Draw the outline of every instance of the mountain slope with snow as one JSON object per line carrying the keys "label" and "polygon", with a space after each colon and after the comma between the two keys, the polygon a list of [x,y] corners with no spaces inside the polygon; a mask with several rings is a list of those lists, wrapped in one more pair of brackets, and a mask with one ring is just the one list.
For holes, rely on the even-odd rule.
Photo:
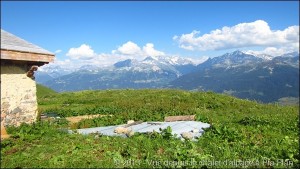
{"label": "mountain slope with snow", "polygon": [[230,94],[242,98],[257,100],[264,102],[272,102],[284,97],[299,97],[299,53],[289,53],[279,56],[260,55],[239,51],[235,51],[218,57],[210,58],[200,64],[195,64],[195,62],[189,59],[185,59],[178,57],[147,57],[142,60],[129,59],[120,61],[108,67],[102,67],[98,65],[84,65],[72,72],[70,70],[57,66],[47,67],[38,72],[36,76],[37,81],[57,91],[71,91],[91,89],[111,89],[132,88],[136,89],[143,88],[177,88],[189,90],[212,91]]}
{"label": "mountain slope with snow", "polygon": [[213,91],[220,93],[228,93],[241,98],[245,98],[257,100],[264,102],[272,102],[284,97],[299,97],[299,54],[295,53],[282,56],[275,57],[271,60],[262,58],[239,51],[234,51],[236,52],[226,54],[221,56],[210,59],[198,66],[196,71],[186,74],[171,82],[166,86],[172,88],[178,88],[190,90]]}
{"label": "mountain slope with snow", "polygon": [[171,81],[175,79],[184,74],[194,71],[197,65],[193,61],[189,59],[185,59],[178,57],[150,57],[150,56],[140,61],[131,59],[120,61],[109,67],[102,68],[102,67],[95,65],[86,65],[82,66],[77,70],[71,73],[56,77],[57,78],[51,78],[47,81],[41,81],[41,77],[45,77],[45,72],[40,72],[37,76],[37,81],[57,91],[69,91],[91,89],[99,89],[122,88],[158,88],[162,87]]}

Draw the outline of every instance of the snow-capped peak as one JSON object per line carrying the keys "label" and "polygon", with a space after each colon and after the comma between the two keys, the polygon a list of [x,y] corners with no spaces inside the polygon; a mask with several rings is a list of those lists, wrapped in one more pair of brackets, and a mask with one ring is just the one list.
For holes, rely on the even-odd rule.
{"label": "snow-capped peak", "polygon": [[241,55],[245,53],[241,52],[243,51],[237,50],[231,53],[228,54],[230,55]]}
{"label": "snow-capped peak", "polygon": [[256,57],[260,58],[264,60],[272,60],[274,57],[270,55],[255,51],[249,50],[247,51],[243,51],[243,53],[250,55],[252,55]]}
{"label": "snow-capped peak", "polygon": [[280,56],[281,57],[294,57],[300,54],[298,53],[300,52],[290,52],[292,53],[287,53]]}
{"label": "snow-capped peak", "polygon": [[69,74],[77,70],[73,69],[72,69],[68,67],[64,67],[59,65],[53,64],[49,64],[39,67],[38,72],[42,72],[46,73],[50,76],[54,78],[64,75]]}
{"label": "snow-capped peak", "polygon": [[79,70],[87,70],[91,71],[100,69],[101,68],[97,65],[93,65],[89,64],[88,65],[84,65],[79,68]]}

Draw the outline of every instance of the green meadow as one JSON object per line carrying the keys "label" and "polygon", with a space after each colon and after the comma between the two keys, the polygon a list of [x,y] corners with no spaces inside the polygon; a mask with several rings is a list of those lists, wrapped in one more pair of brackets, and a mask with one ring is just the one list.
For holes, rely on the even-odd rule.
{"label": "green meadow", "polygon": [[[7,130],[11,137],[1,141],[1,168],[14,168],[18,167],[25,168],[95,168],[299,168],[299,106],[282,106],[278,104],[262,104],[254,101],[244,100],[227,95],[210,92],[193,92],[181,90],[165,89],[147,89],[135,90],[131,89],[117,90],[101,90],[57,93],[45,87],[38,85],[37,92],[39,109],[39,113],[55,113],[61,117],[53,120],[39,121],[31,125],[23,124],[19,127],[8,127]],[[195,115],[197,121],[205,122],[212,125],[200,138],[195,141],[177,139],[170,134],[171,130],[164,130],[160,133],[136,134],[127,138],[106,136],[99,134],[83,135],[66,133],[65,129],[74,129],[123,124],[129,120],[156,121],[163,121],[165,116],[178,115]],[[112,115],[103,117],[83,120],[75,124],[69,124],[65,117],[82,115],[95,114]]]}

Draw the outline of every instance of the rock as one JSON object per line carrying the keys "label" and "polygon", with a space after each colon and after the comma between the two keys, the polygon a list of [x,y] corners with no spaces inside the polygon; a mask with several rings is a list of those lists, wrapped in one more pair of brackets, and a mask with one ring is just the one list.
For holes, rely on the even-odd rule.
{"label": "rock", "polygon": [[127,124],[130,124],[136,122],[134,120],[131,120],[127,121]]}
{"label": "rock", "polygon": [[6,113],[1,112],[1,119],[4,119],[6,117]]}
{"label": "rock", "polygon": [[130,131],[129,133],[126,133],[127,138],[128,137],[132,137],[134,135],[134,131]]}
{"label": "rock", "polygon": [[114,131],[115,133],[120,134],[124,134],[129,133],[129,129],[128,128],[120,127],[116,127]]}
{"label": "rock", "polygon": [[182,135],[181,136],[185,139],[189,139],[189,140],[193,138],[193,134],[190,132],[184,132],[180,134]]}
{"label": "rock", "polygon": [[199,133],[199,129],[194,129],[190,132],[196,133]]}
{"label": "rock", "polygon": [[23,110],[18,107],[17,107],[13,110],[12,111],[13,114],[21,113],[22,111]]}

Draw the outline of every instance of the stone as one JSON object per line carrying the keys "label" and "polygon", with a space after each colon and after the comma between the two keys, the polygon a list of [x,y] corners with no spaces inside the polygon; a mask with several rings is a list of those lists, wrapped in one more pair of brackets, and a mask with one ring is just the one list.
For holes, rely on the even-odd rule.
{"label": "stone", "polygon": [[4,124],[5,127],[6,125],[5,124],[11,124],[12,120],[11,118],[6,118],[3,120]]}
{"label": "stone", "polygon": [[190,132],[197,133],[201,132],[200,131],[199,129],[194,129]]}
{"label": "stone", "polygon": [[190,141],[193,137],[193,134],[190,132],[183,132],[182,134],[181,132],[181,136],[185,139],[189,139]]}
{"label": "stone", "polygon": [[[10,106],[11,105],[7,102],[3,102],[2,104],[1,102],[1,110],[7,110]],[[9,98],[8,97],[8,99],[9,99]]]}
{"label": "stone", "polygon": [[120,134],[125,134],[130,132],[128,128],[122,127],[116,127],[114,131],[115,133]]}
{"label": "stone", "polygon": [[1,111],[1,119],[4,119],[6,117],[6,113],[2,113]]}
{"label": "stone", "polygon": [[126,133],[127,138],[128,137],[132,137],[134,135],[134,131],[129,131],[131,132]]}
{"label": "stone", "polygon": [[13,109],[12,113],[15,114],[23,112],[22,111],[19,107],[15,107],[17,108]]}
{"label": "stone", "polygon": [[127,121],[127,124],[130,124],[136,122],[134,120],[131,120]]}

